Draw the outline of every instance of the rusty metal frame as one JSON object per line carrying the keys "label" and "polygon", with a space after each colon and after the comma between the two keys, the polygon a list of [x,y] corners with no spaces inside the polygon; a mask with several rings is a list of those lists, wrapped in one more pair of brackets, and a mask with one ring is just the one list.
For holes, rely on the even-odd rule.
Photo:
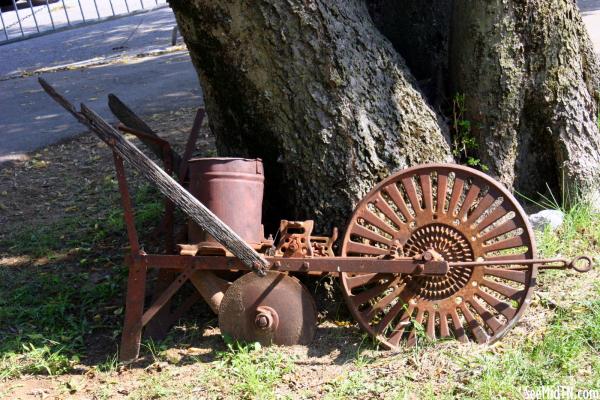
{"label": "rusty metal frame", "polygon": [[[160,339],[166,335],[169,326],[173,323],[172,319],[176,316],[182,314],[181,310],[176,310],[172,313],[169,312],[170,300],[172,296],[176,291],[170,292],[179,279],[171,268],[165,268],[159,270],[154,290],[153,297],[154,302],[164,301],[157,309],[150,318],[146,318],[142,326],[147,326],[148,335],[156,339]],[[134,216],[122,161],[115,153],[115,164],[122,199],[125,218],[132,254],[138,254],[140,248],[134,222]],[[170,143],[166,140],[120,123],[117,127],[120,131],[131,134],[139,138],[157,144],[161,150],[161,160],[165,170],[169,175],[173,175],[173,151]],[[199,107],[196,113],[193,125],[187,140],[181,164],[177,173],[178,181],[183,183],[187,175],[188,167],[187,161],[193,152],[205,115],[205,108]],[[165,198],[164,205],[164,213],[156,231],[165,233],[165,250],[167,254],[176,254],[174,235],[174,218],[175,208],[173,203]],[[185,304],[189,303],[185,309],[189,309],[199,298],[198,296],[191,296]]]}
{"label": "rusty metal frame", "polygon": [[[129,267],[125,317],[120,356],[121,360],[132,360],[138,357],[143,328],[160,333],[166,333],[171,324],[200,298],[197,293],[190,297],[172,314],[169,309],[171,299],[196,271],[251,271],[252,269],[242,263],[238,258],[224,255],[172,255],[146,254],[140,247],[138,234],[134,222],[134,214],[122,159],[114,152],[114,159],[124,215],[131,252],[127,259]],[[536,269],[560,269],[571,268],[581,272],[590,270],[593,262],[589,257],[583,256],[570,260],[560,258],[550,259],[521,259],[497,261],[473,261],[449,262],[435,256],[435,252],[431,251],[420,256],[408,257],[392,256],[366,257],[362,256],[318,257],[294,254],[287,258],[281,254],[265,257],[270,270],[295,273],[365,273],[387,275],[395,274],[443,276],[452,268],[469,266],[480,268],[502,264],[510,264],[512,269],[517,270],[532,266]],[[157,269],[160,273],[153,299],[148,308],[144,311],[144,300],[148,269]],[[197,134],[203,114],[199,111],[186,148],[191,148],[190,144]],[[180,180],[186,176],[185,166],[179,172]],[[165,203],[165,211],[169,212],[171,204]],[[170,166],[166,161],[165,169]]]}
{"label": "rusty metal frame", "polygon": [[[129,267],[129,274],[127,286],[125,318],[120,355],[121,360],[132,360],[138,357],[142,333],[142,329],[154,319],[159,318],[159,327],[168,326],[169,314],[164,311],[175,293],[187,282],[194,271],[203,270],[251,270],[235,257],[212,256],[148,255],[141,249],[135,223],[135,216],[122,159],[114,152],[114,160],[126,227],[129,241],[131,254],[127,257],[126,262]],[[448,270],[448,263],[432,260],[428,262],[412,259],[385,259],[358,257],[328,257],[304,258],[266,257],[272,270],[292,272],[367,272],[444,275]],[[152,304],[144,312],[144,302],[147,273],[150,268],[159,269],[159,273],[163,271],[180,271],[179,275],[169,283],[159,280],[162,286],[155,294]],[[184,303],[187,308],[192,305]]]}

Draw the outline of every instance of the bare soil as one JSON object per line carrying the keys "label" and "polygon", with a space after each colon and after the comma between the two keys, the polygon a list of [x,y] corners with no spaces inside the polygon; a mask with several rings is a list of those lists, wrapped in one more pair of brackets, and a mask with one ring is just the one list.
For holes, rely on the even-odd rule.
{"label": "bare soil", "polygon": [[[469,384],[482,373],[478,364],[471,362],[480,356],[501,354],[526,340],[537,340],[543,337],[549,320],[554,314],[554,306],[548,306],[548,299],[562,307],[571,304],[593,290],[599,274],[593,271],[586,280],[569,273],[552,281],[551,287],[543,280],[530,308],[516,327],[500,342],[492,346],[462,345],[454,341],[427,343],[395,353],[377,349],[360,332],[348,316],[341,299],[324,299],[322,287],[313,283],[310,289],[319,293],[321,318],[316,337],[310,346],[281,347],[275,350],[293,362],[293,370],[284,373],[275,389],[276,397],[303,398],[321,398],[354,380],[367,387],[347,396],[367,398],[418,398],[430,386],[431,396],[460,396],[460,388]],[[202,305],[193,310],[188,319],[173,329],[169,347],[156,354],[146,349],[140,361],[128,366],[115,366],[102,373],[97,365],[116,354],[118,339],[110,328],[102,334],[86,338],[88,353],[70,373],[57,376],[23,376],[0,382],[0,398],[12,399],[195,398],[234,398],[238,395],[232,388],[238,378],[230,376],[214,377],[222,362],[219,353],[228,350],[218,331],[216,318]],[[110,206],[118,207],[118,195],[114,189],[108,193],[103,183],[114,178],[111,152],[96,137],[86,133],[79,137],[32,154],[29,160],[0,167],[0,240],[30,228],[60,223],[65,217],[88,218],[96,216],[102,222]],[[76,248],[59,251],[51,257],[22,252],[18,248],[0,249],[0,269],[62,274],[70,270],[90,270],[90,279],[97,279],[96,275],[109,274],[106,258],[115,264],[120,263],[127,247],[125,235],[111,235],[96,243],[92,253],[107,256],[99,263],[81,264],[82,253]],[[176,113],[145,116],[145,120],[181,150],[196,110],[182,110]],[[205,125],[198,146],[198,154],[214,155],[213,141]],[[121,315],[108,320],[113,328],[120,326]],[[142,239],[152,243],[153,225]],[[114,299],[114,307],[122,306],[123,297]],[[133,182],[139,185],[139,178],[131,173]]]}

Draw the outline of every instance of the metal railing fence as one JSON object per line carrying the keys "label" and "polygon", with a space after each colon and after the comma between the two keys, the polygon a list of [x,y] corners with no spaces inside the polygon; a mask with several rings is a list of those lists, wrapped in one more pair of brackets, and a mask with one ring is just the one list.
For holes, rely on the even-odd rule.
{"label": "metal railing fence", "polygon": [[166,0],[0,0],[0,45],[40,35],[45,33],[121,16],[147,11],[168,5]]}

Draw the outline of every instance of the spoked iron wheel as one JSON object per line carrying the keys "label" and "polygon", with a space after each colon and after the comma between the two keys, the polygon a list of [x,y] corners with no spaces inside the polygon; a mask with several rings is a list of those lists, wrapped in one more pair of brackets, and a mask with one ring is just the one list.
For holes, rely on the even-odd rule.
{"label": "spoked iron wheel", "polygon": [[473,261],[498,261],[498,265],[491,267],[451,267],[447,275],[439,277],[376,273],[362,274],[341,273],[340,277],[345,298],[349,308],[361,328],[389,348],[396,349],[403,341],[413,345],[421,331],[431,339],[453,337],[464,342],[490,343],[502,337],[520,317],[526,308],[535,285],[537,266],[521,267],[502,264],[507,260],[532,259],[535,255],[535,244],[533,234],[524,212],[512,195],[496,181],[479,171],[453,164],[430,164],[404,170],[380,183],[360,202],[351,219],[343,241],[342,256],[389,257],[413,257],[433,248],[448,262]]}

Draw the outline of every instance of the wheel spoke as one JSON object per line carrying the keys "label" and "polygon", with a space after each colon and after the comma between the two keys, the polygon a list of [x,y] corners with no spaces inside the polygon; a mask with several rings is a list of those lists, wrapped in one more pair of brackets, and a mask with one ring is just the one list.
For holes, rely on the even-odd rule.
{"label": "wheel spoke", "polygon": [[520,236],[516,236],[507,239],[498,241],[486,246],[484,244],[483,248],[486,254],[490,252],[515,248],[525,245],[524,239]]}
{"label": "wheel spoke", "polygon": [[450,333],[447,318],[447,314],[441,314],[440,312],[440,318],[439,316],[440,324],[440,335],[442,338],[451,337]]}
{"label": "wheel spoke", "polygon": [[397,282],[397,279],[393,279],[386,282],[365,290],[353,296],[352,299],[356,307],[366,303],[370,300],[375,298],[379,296]]}
{"label": "wheel spoke", "polygon": [[431,178],[429,173],[424,173],[426,174],[421,174],[419,178],[422,190],[422,195],[424,202],[424,210],[429,212],[433,212],[433,206],[432,191]]}
{"label": "wheel spoke", "polygon": [[346,284],[350,290],[354,289],[354,288],[378,281],[384,279],[392,279],[392,275],[390,274],[372,273],[363,274],[354,276],[346,276]]}
{"label": "wheel spoke", "polygon": [[487,261],[498,261],[500,265],[501,264],[506,264],[506,261],[517,260],[525,260],[530,258],[524,253],[520,254],[513,254],[497,256],[487,257],[484,259]]}
{"label": "wheel spoke", "polygon": [[491,306],[498,312],[505,316],[510,321],[516,314],[517,310],[509,304],[485,292],[480,289],[478,289],[476,293],[480,297],[487,303]]}
{"label": "wheel spoke", "polygon": [[495,334],[499,332],[504,326],[495,316],[486,309],[477,301],[474,299],[468,302],[475,310],[480,316],[486,324]]}
{"label": "wheel spoke", "polygon": [[352,233],[363,238],[371,240],[385,245],[391,248],[393,241],[363,226],[359,225],[354,225],[352,229]]}
{"label": "wheel spoke", "polygon": [[465,219],[467,213],[473,204],[480,192],[480,188],[478,186],[472,185],[469,190],[461,207],[461,209],[457,217],[461,220]]}
{"label": "wheel spoke", "polygon": [[496,201],[496,197],[489,192],[480,202],[468,218],[466,224],[469,226],[476,222],[479,217],[486,211],[488,210],[491,205]]}
{"label": "wheel spoke", "polygon": [[383,189],[390,197],[394,203],[397,207],[399,211],[404,217],[408,222],[414,218],[409,211],[407,206],[399,190],[395,184],[390,184]]}
{"label": "wheel spoke", "polygon": [[447,185],[448,178],[446,173],[441,174],[438,170],[437,183],[437,207],[436,205],[437,213],[441,215],[446,210],[444,209],[446,201]]}
{"label": "wheel spoke", "polygon": [[378,256],[381,255],[385,255],[389,254],[389,250],[361,243],[350,241],[348,244],[348,250],[347,248],[349,254],[368,255]]}
{"label": "wheel spoke", "polygon": [[410,347],[416,344],[417,336],[417,330],[423,328],[424,310],[423,308],[418,308],[416,316],[412,322],[413,322],[413,326],[411,330],[407,339],[407,343]]}
{"label": "wheel spoke", "polygon": [[402,183],[405,189],[410,202],[415,213],[417,215],[421,214],[422,210],[421,205],[417,197],[417,193],[412,177],[408,177],[402,179]]}
{"label": "wheel spoke", "polygon": [[510,219],[499,225],[493,228],[481,237],[480,241],[485,242],[492,239],[512,231],[518,228],[518,227],[514,219]]}
{"label": "wheel spoke", "polygon": [[468,342],[468,339],[466,335],[463,327],[457,312],[455,308],[453,308],[450,313],[452,321],[454,334],[455,334],[456,339],[464,343]]}
{"label": "wheel spoke", "polygon": [[491,275],[500,278],[509,280],[523,284],[527,283],[527,273],[524,271],[503,269],[497,268],[493,268],[483,267],[483,275]]}
{"label": "wheel spoke", "polygon": [[479,223],[477,226],[477,230],[480,232],[501,218],[508,213],[500,204],[498,207],[497,207],[481,221]]}
{"label": "wheel spoke", "polygon": [[383,220],[377,216],[369,210],[365,209],[360,215],[365,221],[381,230],[386,233],[393,237],[396,232],[396,229],[389,225]]}
{"label": "wheel spoke", "polygon": [[489,336],[482,327],[476,319],[468,308],[464,301],[460,306],[462,312],[465,317],[468,326],[471,331],[475,337],[477,342],[481,344],[487,343],[489,340]]}
{"label": "wheel spoke", "polygon": [[435,329],[436,325],[435,320],[436,312],[431,310],[428,314],[427,324],[426,331],[427,336],[432,340],[436,339]]}
{"label": "wheel spoke", "polygon": [[504,296],[513,300],[518,300],[524,295],[524,291],[512,287],[502,283],[491,281],[483,278],[481,284],[499,293]]}
{"label": "wheel spoke", "polygon": [[364,317],[367,321],[371,321],[378,313],[382,311],[401,293],[405,286],[406,285],[397,285],[393,291],[384,297],[379,300],[372,306],[366,310],[362,313]]}
{"label": "wheel spoke", "polygon": [[374,206],[378,209],[391,221],[399,227],[403,226],[404,223],[391,208],[382,196],[379,193],[374,201]]}
{"label": "wheel spoke", "polygon": [[414,305],[412,304],[401,301],[399,301],[385,316],[375,327],[375,331],[379,334],[383,334],[383,333],[394,319],[404,310],[404,312],[401,317],[399,323],[394,329],[395,333],[403,320],[408,320],[412,314],[414,309]]}
{"label": "wheel spoke", "polygon": [[455,212],[456,207],[461,196],[463,191],[464,185],[464,180],[456,176],[454,182],[454,184],[450,201],[448,211],[448,215],[453,216]]}

